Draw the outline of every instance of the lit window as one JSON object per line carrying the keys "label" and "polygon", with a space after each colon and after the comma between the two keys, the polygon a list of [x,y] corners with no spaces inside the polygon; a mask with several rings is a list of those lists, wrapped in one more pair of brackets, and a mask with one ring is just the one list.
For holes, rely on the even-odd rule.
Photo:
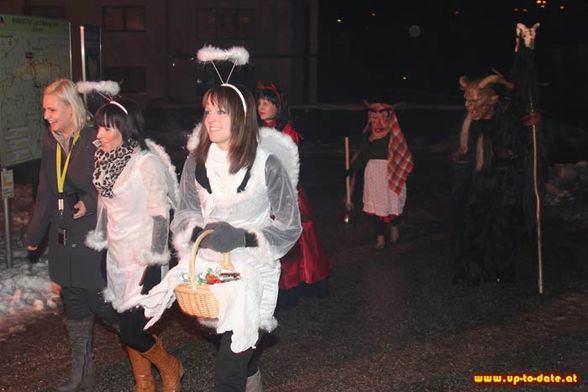
{"label": "lit window", "polygon": [[126,30],[133,31],[145,31],[145,20],[144,9],[139,7],[130,7],[126,9]]}
{"label": "lit window", "polygon": [[122,7],[106,6],[103,9],[103,25],[104,31],[145,31],[145,8],[141,7],[121,6]]}
{"label": "lit window", "polygon": [[216,9],[197,9],[197,29],[196,31],[198,39],[253,39],[255,35],[255,11],[252,9],[235,9],[220,8]]}

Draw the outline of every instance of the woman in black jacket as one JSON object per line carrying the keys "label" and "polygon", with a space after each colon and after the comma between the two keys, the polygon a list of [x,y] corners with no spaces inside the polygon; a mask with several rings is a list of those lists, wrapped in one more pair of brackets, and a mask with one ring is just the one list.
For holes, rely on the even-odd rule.
{"label": "woman in black jacket", "polygon": [[72,352],[72,367],[70,381],[57,387],[57,391],[74,391],[93,384],[95,377],[92,348],[93,314],[97,315],[110,325],[117,324],[116,314],[110,305],[105,303],[101,293],[106,284],[103,264],[104,254],[93,250],[84,245],[86,234],[95,227],[97,194],[92,181],[95,147],[92,143],[97,136],[94,127],[86,127],[87,112],[73,82],[65,78],[55,81],[45,88],[43,96],[43,115],[49,127],[42,140],[42,154],[38,188],[34,213],[27,230],[27,251],[36,251],[48,231],[49,274],[52,281],[60,285],[65,315],[64,322],[68,331]]}

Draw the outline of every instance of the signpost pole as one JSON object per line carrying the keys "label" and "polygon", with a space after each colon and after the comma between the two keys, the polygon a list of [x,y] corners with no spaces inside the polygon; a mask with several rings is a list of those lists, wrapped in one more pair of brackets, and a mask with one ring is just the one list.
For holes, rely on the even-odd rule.
{"label": "signpost pole", "polygon": [[6,249],[6,253],[7,267],[12,269],[13,263],[12,255],[11,238],[11,217],[9,205],[9,200],[13,195],[13,179],[12,170],[6,170],[6,168],[2,168],[2,172],[1,176],[2,182],[2,192],[4,215],[5,237]]}

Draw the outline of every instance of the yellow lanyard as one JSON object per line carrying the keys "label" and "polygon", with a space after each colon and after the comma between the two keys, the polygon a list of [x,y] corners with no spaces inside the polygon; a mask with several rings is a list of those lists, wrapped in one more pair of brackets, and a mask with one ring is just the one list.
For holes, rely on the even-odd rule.
{"label": "yellow lanyard", "polygon": [[57,179],[58,201],[58,208],[60,213],[63,213],[64,207],[64,200],[63,196],[65,179],[69,164],[72,151],[80,135],[80,132],[77,132],[74,136],[73,142],[69,150],[64,166],[62,167],[61,163],[62,157],[61,151],[62,149],[61,145],[57,142],[56,151],[56,171]]}

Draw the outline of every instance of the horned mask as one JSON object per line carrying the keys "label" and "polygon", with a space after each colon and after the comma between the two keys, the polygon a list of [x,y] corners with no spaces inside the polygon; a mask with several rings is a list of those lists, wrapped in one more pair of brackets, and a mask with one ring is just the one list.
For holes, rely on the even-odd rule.
{"label": "horned mask", "polygon": [[525,46],[530,49],[534,49],[535,40],[536,36],[536,32],[540,25],[539,23],[536,23],[530,28],[525,25],[519,22],[516,26],[516,39],[515,52],[519,52],[521,40]]}
{"label": "horned mask", "polygon": [[497,73],[482,78],[471,80],[464,76],[460,77],[459,81],[461,89],[464,91],[465,106],[474,121],[491,119],[494,114],[494,108],[498,101],[499,97],[493,85],[498,84],[504,85],[507,89],[511,89],[515,86],[506,80],[501,74]]}

